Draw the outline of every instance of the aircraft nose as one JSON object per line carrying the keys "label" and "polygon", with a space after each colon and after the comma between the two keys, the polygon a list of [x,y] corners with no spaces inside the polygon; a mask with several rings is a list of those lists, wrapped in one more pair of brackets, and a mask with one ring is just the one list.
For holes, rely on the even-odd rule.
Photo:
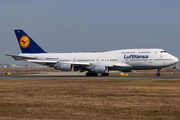
{"label": "aircraft nose", "polygon": [[175,63],[179,62],[179,59],[175,57],[174,56],[174,61]]}

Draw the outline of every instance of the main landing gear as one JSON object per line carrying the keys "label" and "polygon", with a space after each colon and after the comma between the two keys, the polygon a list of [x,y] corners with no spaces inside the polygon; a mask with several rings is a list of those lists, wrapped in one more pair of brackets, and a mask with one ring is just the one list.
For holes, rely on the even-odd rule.
{"label": "main landing gear", "polygon": [[109,73],[103,73],[100,75],[105,76],[109,76]]}
{"label": "main landing gear", "polygon": [[98,73],[87,72],[86,75],[87,76],[98,76]]}
{"label": "main landing gear", "polygon": [[162,74],[159,73],[161,69],[158,69],[156,75],[158,77]]}
{"label": "main landing gear", "polygon": [[[86,75],[87,76],[98,76],[98,73],[87,72]],[[109,73],[101,73],[102,76],[109,76]]]}

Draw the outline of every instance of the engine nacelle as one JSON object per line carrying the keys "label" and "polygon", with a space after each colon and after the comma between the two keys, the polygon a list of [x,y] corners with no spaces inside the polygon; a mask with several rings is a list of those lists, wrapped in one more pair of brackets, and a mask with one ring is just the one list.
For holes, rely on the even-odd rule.
{"label": "engine nacelle", "polygon": [[60,64],[60,66],[56,69],[58,69],[62,71],[73,71],[74,70],[74,66],[70,64],[66,63],[62,64]]}
{"label": "engine nacelle", "polygon": [[108,67],[102,66],[95,66],[94,71],[96,73],[108,73]]}

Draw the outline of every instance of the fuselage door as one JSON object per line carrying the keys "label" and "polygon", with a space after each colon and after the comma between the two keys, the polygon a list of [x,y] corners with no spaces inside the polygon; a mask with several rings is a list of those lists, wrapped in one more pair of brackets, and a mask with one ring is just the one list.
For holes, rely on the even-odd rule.
{"label": "fuselage door", "polygon": [[76,62],[76,58],[74,56],[73,58],[73,62]]}
{"label": "fuselage door", "polygon": [[138,55],[139,54],[139,50],[137,48],[135,51],[135,55]]}
{"label": "fuselage door", "polygon": [[129,61],[126,57],[125,62],[126,63],[130,62]]}
{"label": "fuselage door", "polygon": [[149,59],[149,63],[153,63],[153,57],[150,57]]}
{"label": "fuselage door", "polygon": [[100,63],[100,59],[99,56],[96,60],[97,63]]}

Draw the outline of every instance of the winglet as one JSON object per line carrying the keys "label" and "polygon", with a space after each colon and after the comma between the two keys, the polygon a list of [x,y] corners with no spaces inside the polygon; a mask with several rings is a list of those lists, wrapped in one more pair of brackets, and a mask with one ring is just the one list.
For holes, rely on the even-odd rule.
{"label": "winglet", "polygon": [[32,39],[22,30],[14,30],[18,41],[19,45],[21,49],[22,53],[47,53]]}

